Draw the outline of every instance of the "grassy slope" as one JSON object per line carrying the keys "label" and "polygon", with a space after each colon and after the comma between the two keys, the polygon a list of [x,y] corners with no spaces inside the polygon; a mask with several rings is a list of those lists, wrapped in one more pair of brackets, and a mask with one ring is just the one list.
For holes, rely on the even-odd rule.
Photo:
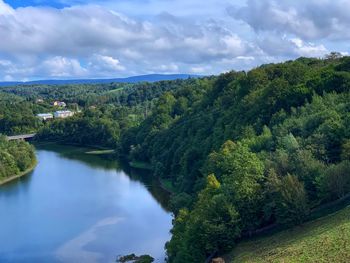
{"label": "grassy slope", "polygon": [[350,207],[346,207],[340,211],[330,215],[294,228],[267,237],[263,237],[253,240],[243,242],[239,244],[228,258],[230,258],[229,262],[281,262],[285,263],[294,262],[349,262],[350,258]]}

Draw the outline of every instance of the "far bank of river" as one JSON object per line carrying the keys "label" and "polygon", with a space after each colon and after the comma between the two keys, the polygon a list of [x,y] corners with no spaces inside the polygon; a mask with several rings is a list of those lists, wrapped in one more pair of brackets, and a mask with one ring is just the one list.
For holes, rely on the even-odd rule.
{"label": "far bank of river", "polygon": [[36,146],[38,165],[28,175],[12,181],[0,187],[0,209],[2,213],[0,220],[0,236],[5,240],[0,247],[0,262],[108,262],[115,262],[117,256],[133,253],[138,254],[150,254],[159,262],[164,262],[164,245],[170,238],[172,216],[167,207],[168,195],[151,176],[127,167],[123,167],[114,160],[86,153],[89,149],[78,147],[54,145]]}

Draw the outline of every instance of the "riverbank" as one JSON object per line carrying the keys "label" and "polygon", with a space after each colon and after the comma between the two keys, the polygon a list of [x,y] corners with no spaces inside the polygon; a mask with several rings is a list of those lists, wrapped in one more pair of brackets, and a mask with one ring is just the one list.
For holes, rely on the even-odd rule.
{"label": "riverbank", "polygon": [[129,166],[133,168],[145,170],[152,171],[153,169],[150,163],[137,161],[131,161],[127,164],[129,164]]}
{"label": "riverbank", "polygon": [[[134,161],[127,162],[131,168],[144,170],[152,173],[152,176],[154,176],[153,173],[153,168],[151,164],[146,162]],[[172,184],[170,180],[156,177],[157,181],[158,179],[159,184],[163,190],[167,191],[168,193],[172,194],[176,193],[176,189],[175,188]]]}
{"label": "riverbank", "polygon": [[115,154],[115,150],[111,149],[108,149],[104,150],[96,150],[84,152],[87,154],[94,155],[106,155]]}
{"label": "riverbank", "polygon": [[22,177],[28,174],[33,171],[37,164],[37,161],[35,161],[29,168],[22,172],[17,175],[12,176],[4,179],[0,180],[0,186],[1,186],[10,182],[17,179]]}

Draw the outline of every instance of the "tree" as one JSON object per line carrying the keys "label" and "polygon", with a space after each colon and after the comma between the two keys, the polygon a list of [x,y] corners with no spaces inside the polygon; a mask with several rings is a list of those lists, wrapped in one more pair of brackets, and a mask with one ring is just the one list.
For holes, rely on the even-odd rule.
{"label": "tree", "polygon": [[341,158],[344,160],[350,160],[350,140],[348,139],[349,140],[345,140],[345,141],[342,145],[342,151]]}
{"label": "tree", "polygon": [[244,230],[250,231],[260,224],[259,213],[259,203],[262,197],[260,182],[263,178],[264,167],[263,164],[255,154],[251,152],[247,146],[241,143],[235,143],[231,141],[227,141],[223,145],[218,153],[214,152],[209,156],[208,167],[208,171],[217,174],[219,179],[223,182],[223,192],[227,195],[238,210],[242,219],[242,226]]}
{"label": "tree", "polygon": [[181,210],[174,222],[173,235],[172,239],[167,245],[168,257],[171,262],[186,262],[190,263],[203,262],[207,256],[216,251],[224,252],[233,247],[236,239],[240,235],[239,220],[239,215],[234,206],[230,203],[225,195],[221,191],[221,185],[212,173],[207,179],[207,186],[199,193],[197,201],[192,212],[188,213],[188,210]]}
{"label": "tree", "polygon": [[297,177],[289,174],[279,179],[275,173],[271,173],[269,180],[270,188],[271,193],[275,196],[276,212],[276,218],[278,223],[284,225],[291,225],[298,224],[302,223],[305,219],[309,212],[308,202],[306,194],[303,183],[299,181]]}
{"label": "tree", "polygon": [[36,160],[35,154],[34,152],[34,148],[26,142],[22,141],[7,141],[5,137],[0,135],[0,180],[13,176],[17,175],[22,172],[33,166]]}
{"label": "tree", "polygon": [[337,164],[330,165],[326,170],[321,176],[317,178],[318,186],[320,192],[321,198],[328,200],[332,200],[344,197],[348,193],[350,192],[350,161],[345,160]]}
{"label": "tree", "polygon": [[325,55],[325,59],[329,60],[333,60],[338,59],[344,56],[339,52],[333,52],[335,51],[328,53],[330,54]]}

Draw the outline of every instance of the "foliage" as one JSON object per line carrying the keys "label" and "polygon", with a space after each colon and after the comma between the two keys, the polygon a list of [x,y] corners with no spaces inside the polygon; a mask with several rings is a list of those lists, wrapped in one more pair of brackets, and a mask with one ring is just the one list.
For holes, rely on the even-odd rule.
{"label": "foliage", "polygon": [[23,141],[7,141],[4,136],[0,136],[0,181],[10,177],[18,175],[23,172],[32,167],[36,161],[36,159],[33,147],[27,143]]}
{"label": "foliage", "polygon": [[[121,133],[137,125],[152,112],[155,103],[161,95],[166,93],[161,99],[161,104],[167,106],[159,109],[159,115],[164,111],[164,116],[158,119],[158,123],[163,126],[167,124],[166,117],[167,107],[174,107],[173,115],[185,111],[187,101],[180,101],[175,105],[171,105],[171,94],[165,92],[195,83],[195,78],[187,80],[162,81],[154,83],[140,83],[132,84],[124,83],[68,85],[57,86],[53,85],[43,85],[0,87],[0,132],[10,135],[25,133],[39,132],[40,139],[57,140],[68,143],[87,144],[97,144],[103,146],[116,147]],[[59,109],[52,104],[55,100],[63,101],[67,103],[69,109],[76,111],[82,110],[83,114],[79,114],[75,117],[63,120],[50,121],[46,123],[39,120],[35,115],[39,113],[52,112]]]}
{"label": "foliage", "polygon": [[289,174],[279,179],[276,174],[271,171],[268,180],[269,195],[273,195],[273,201],[275,204],[275,216],[279,224],[288,225],[293,225],[302,223],[305,219],[309,212],[308,202],[305,189],[303,183],[300,182],[297,177]]}
{"label": "foliage", "polygon": [[333,164],[328,167],[325,172],[321,174],[321,176],[317,178],[318,186],[320,190],[320,196],[327,200],[332,200],[344,197],[348,193],[350,192],[350,161],[343,161],[337,164]]}
{"label": "foliage", "polygon": [[209,155],[207,173],[214,173],[223,183],[223,190],[225,195],[229,197],[229,201],[236,207],[242,219],[241,226],[242,230],[252,230],[261,224],[260,219],[260,215],[255,213],[257,205],[258,207],[262,197],[262,195],[260,183],[263,178],[264,167],[262,162],[257,158],[256,154],[252,153],[248,147],[240,143],[234,143],[231,141],[226,141],[223,145],[218,153],[214,152]]}
{"label": "foliage", "polygon": [[105,117],[97,111],[92,111],[79,114],[71,118],[63,119],[57,119],[51,122],[38,132],[37,139],[41,140],[43,139],[83,145],[96,145],[108,147],[116,147],[116,142],[120,134],[120,127],[118,122],[113,121],[109,118]]}
{"label": "foliage", "polygon": [[12,96],[5,93],[0,93],[0,133],[8,135],[14,135],[21,134],[30,133],[34,132],[42,126],[42,122],[38,120],[34,115],[43,109],[40,106],[30,103],[17,96]]}
{"label": "foliage", "polygon": [[151,83],[146,82],[133,84],[127,83],[88,84],[49,85],[21,85],[9,87],[0,87],[0,91],[5,93],[17,95],[29,101],[35,102],[38,99],[43,99],[43,104],[52,104],[53,101],[59,100],[67,102],[68,104],[76,104],[83,107],[95,106],[105,104],[114,104],[114,105],[131,107],[149,102],[157,98],[166,91],[172,90],[192,82],[196,79],[181,80],[166,81]]}
{"label": "foliage", "polygon": [[[170,262],[201,260],[209,253],[205,248],[226,250],[240,234],[235,234],[218,247],[216,241],[196,232],[205,233],[204,229],[210,231],[215,235],[217,230],[203,225],[207,219],[210,223],[213,216],[204,209],[200,197],[206,189],[205,179],[208,174],[214,173],[221,185],[218,192],[205,201],[208,206],[220,196],[222,204],[232,207],[240,220],[233,228],[243,234],[250,234],[262,227],[273,224],[292,225],[302,223],[308,216],[310,210],[326,202],[343,196],[349,192],[345,166],[341,161],[348,160],[348,142],[350,138],[350,85],[349,58],[332,55],[326,59],[314,59],[302,58],[284,63],[264,65],[248,72],[229,72],[216,77],[197,80],[187,87],[180,87],[162,95],[155,105],[151,115],[146,118],[140,125],[121,133],[120,149],[132,160],[138,160],[151,163],[156,176],[171,182],[178,194],[174,197],[173,206],[175,212],[180,219],[174,221],[173,238],[167,246]],[[192,211],[181,210],[181,205]],[[201,220],[196,221],[199,213]]]}
{"label": "foliage", "polygon": [[175,226],[172,231],[173,235],[172,241],[166,245],[169,259],[172,262],[204,262],[207,256],[214,251],[224,251],[232,248],[236,238],[240,234],[239,225],[239,215],[234,207],[228,200],[224,193],[221,192],[220,184],[217,180],[214,175],[208,175],[206,188],[201,191],[193,211],[181,210],[175,222]]}
{"label": "foliage", "polygon": [[130,254],[128,255],[119,257],[117,260],[117,262],[124,263],[130,262],[137,263],[150,263],[154,262],[154,258],[150,257],[152,256],[146,255],[137,256],[134,254]]}

